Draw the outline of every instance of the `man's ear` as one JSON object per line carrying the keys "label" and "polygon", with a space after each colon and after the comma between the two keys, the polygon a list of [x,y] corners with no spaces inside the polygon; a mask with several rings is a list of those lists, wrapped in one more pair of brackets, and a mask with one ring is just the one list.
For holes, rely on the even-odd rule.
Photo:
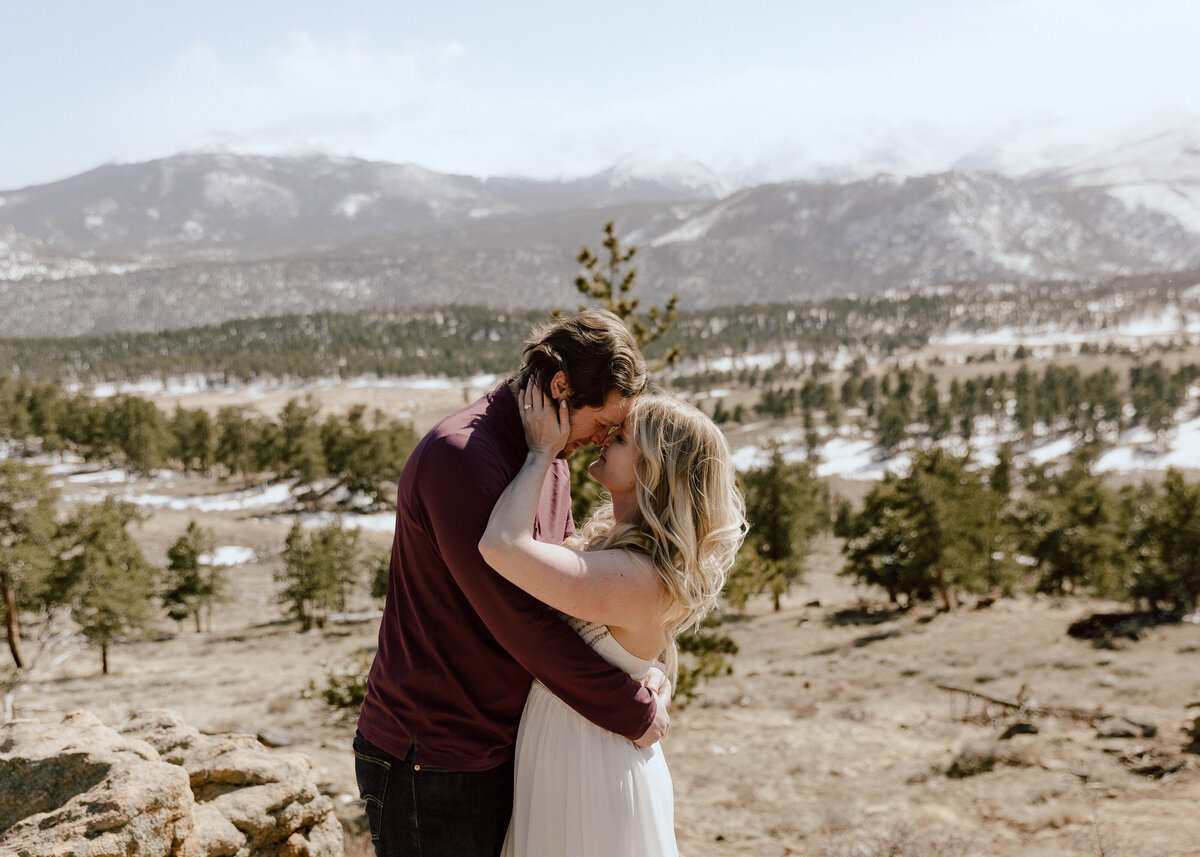
{"label": "man's ear", "polygon": [[553,377],[550,383],[550,393],[553,398],[558,399],[568,398],[570,394],[569,386],[564,372],[560,370]]}

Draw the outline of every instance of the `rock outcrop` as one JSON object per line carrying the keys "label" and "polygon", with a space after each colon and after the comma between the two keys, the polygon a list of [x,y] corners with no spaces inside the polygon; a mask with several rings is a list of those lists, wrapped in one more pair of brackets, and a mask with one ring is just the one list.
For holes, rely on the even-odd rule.
{"label": "rock outcrop", "polygon": [[117,732],[86,712],[75,712],[56,725],[19,720],[0,726],[0,855],[26,857],[240,857],[342,857],[342,831],[330,801],[314,786],[308,761],[302,755],[272,752],[251,735],[204,735],[170,711],[155,710],[138,715]]}

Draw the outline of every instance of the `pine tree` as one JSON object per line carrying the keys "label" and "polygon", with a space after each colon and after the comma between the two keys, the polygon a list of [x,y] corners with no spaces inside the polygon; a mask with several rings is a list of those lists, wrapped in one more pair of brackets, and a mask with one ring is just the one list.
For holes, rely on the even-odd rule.
{"label": "pine tree", "polygon": [[1001,533],[1003,498],[984,484],[982,478],[968,467],[969,461],[936,448],[916,455],[909,474],[901,479],[891,474],[869,491],[862,511],[854,518],[850,536],[843,549],[848,559],[842,574],[885,588],[894,602],[903,594],[907,603],[937,594],[946,610],[956,607],[958,592],[986,592],[1006,584],[1003,568],[992,558]]}
{"label": "pine tree", "polygon": [[1034,570],[1039,574],[1038,589],[1048,593],[1063,594],[1086,590],[1102,596],[1115,596],[1123,591],[1128,561],[1123,542],[1123,527],[1117,495],[1092,470],[1095,450],[1085,449],[1074,454],[1066,470],[1050,474],[1045,466],[1032,468],[1025,479],[1029,496],[1019,503],[1015,512],[1016,529],[1023,551],[1037,561]]}
{"label": "pine tree", "polygon": [[169,442],[169,432],[160,411],[149,401],[133,396],[119,396],[107,412],[107,434],[117,450],[123,454],[126,465],[133,473],[147,474],[164,463]]}
{"label": "pine tree", "polygon": [[[633,245],[623,250],[612,221],[605,223],[603,246],[607,252],[607,258],[602,260],[586,246],[581,247],[577,260],[584,270],[576,277],[575,284],[577,290],[588,299],[619,317],[629,329],[640,349],[658,340],[674,327],[678,319],[677,296],[672,294],[662,308],[652,304],[643,315],[639,310],[640,299],[632,294],[637,272],[630,264],[637,251]],[[588,462],[582,455],[576,455],[567,460],[571,475],[572,510],[576,520],[583,520],[601,499],[601,490],[587,475]],[[650,368],[659,369],[674,364],[680,356],[681,350],[676,346]]]}
{"label": "pine tree", "polygon": [[320,435],[320,429],[316,419],[318,408],[309,397],[303,403],[296,399],[288,400],[279,416],[277,438],[279,467],[282,475],[296,477],[301,484],[311,484],[327,473]]}
{"label": "pine tree", "polygon": [[827,489],[815,476],[809,462],[787,464],[778,446],[771,449],[770,462],[763,468],[742,474],[749,530],[736,566],[727,585],[726,595],[733,604],[744,604],[748,596],[769,590],[775,611],[781,609],[781,598],[793,585],[801,580],[812,539],[830,525],[830,502]]}
{"label": "pine tree", "polygon": [[[607,258],[602,259],[585,246],[581,248],[576,260],[585,269],[575,280],[576,289],[587,298],[612,312],[624,321],[641,348],[660,339],[674,326],[678,318],[678,297],[672,293],[662,308],[652,304],[643,315],[639,311],[640,299],[632,294],[637,270],[629,265],[637,251],[633,245],[623,251],[612,221],[605,223],[603,246],[607,252]],[[656,368],[672,365],[680,358],[680,350],[677,345],[668,351]]]}
{"label": "pine tree", "polygon": [[375,410],[370,426],[365,416],[365,406],[352,407],[345,420],[331,415],[322,425],[320,433],[325,463],[329,474],[337,478],[336,486],[344,487],[351,496],[358,493],[368,495],[376,506],[391,501],[404,464],[416,442],[416,437],[410,425],[395,420],[387,421],[381,412]]}
{"label": "pine tree", "polygon": [[19,610],[30,605],[43,589],[43,583],[52,566],[54,557],[55,507],[58,493],[42,470],[0,458],[0,592],[2,596],[7,641],[15,666],[20,670],[26,666],[20,647]]}
{"label": "pine tree", "polygon": [[172,439],[171,450],[171,457],[179,461],[185,473],[190,473],[193,469],[206,474],[213,462],[214,440],[213,422],[206,412],[202,410],[189,410],[177,405],[169,426]]}
{"label": "pine tree", "polygon": [[1182,404],[1187,390],[1172,380],[1160,360],[1146,366],[1134,366],[1129,373],[1130,400],[1134,411],[1134,422],[1147,428],[1161,438],[1174,424],[1177,411]]}
{"label": "pine tree", "polygon": [[911,400],[897,396],[889,399],[884,405],[877,410],[876,430],[877,440],[880,446],[887,452],[894,452],[908,436],[908,425],[911,419]]}
{"label": "pine tree", "polygon": [[1162,489],[1135,522],[1131,539],[1136,565],[1128,594],[1159,609],[1168,606],[1180,612],[1194,611],[1200,604],[1200,484],[1187,482],[1179,471],[1171,469],[1166,476]]}
{"label": "pine tree", "polygon": [[926,425],[930,439],[936,441],[948,434],[950,427],[950,421],[947,414],[941,405],[940,396],[935,377],[931,374],[926,376],[926,381],[921,393],[921,399],[920,418]]}
{"label": "pine tree", "polygon": [[169,618],[180,623],[190,615],[194,620],[197,633],[202,631],[202,614],[207,609],[209,617],[209,628],[211,632],[211,610],[213,603],[223,595],[224,581],[220,570],[210,562],[215,543],[212,532],[202,528],[194,521],[190,521],[185,532],[167,551],[168,562],[163,578],[162,602]]}
{"label": "pine tree", "polygon": [[147,627],[152,619],[150,604],[156,585],[156,573],[128,532],[129,524],[141,520],[135,507],[110,497],[98,504],[82,506],[60,529],[60,538],[65,548],[56,565],[55,585],[68,595],[72,617],[87,638],[101,648],[102,673],[109,673],[108,651],[112,644]]}
{"label": "pine tree", "polygon": [[214,460],[226,468],[230,476],[239,472],[243,479],[247,478],[254,459],[253,446],[254,427],[243,406],[222,407],[218,412],[216,424],[216,446],[214,452]]}
{"label": "pine tree", "polygon": [[316,627],[323,627],[328,613],[345,607],[346,591],[359,577],[361,562],[358,545],[358,531],[344,529],[339,522],[314,531],[311,536],[305,536],[298,521],[288,533],[283,554],[283,569],[275,573],[276,582],[282,584],[277,600],[289,607],[290,614],[300,621],[304,632]]}

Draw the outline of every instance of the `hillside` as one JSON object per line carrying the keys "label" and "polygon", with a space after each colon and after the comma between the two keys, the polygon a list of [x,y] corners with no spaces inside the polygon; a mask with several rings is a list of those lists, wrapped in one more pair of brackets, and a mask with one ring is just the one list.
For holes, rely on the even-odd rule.
{"label": "hillside", "polygon": [[1196,128],[1186,127],[1157,141],[1122,149],[1099,159],[1025,177],[964,170],[925,176],[879,176],[845,181],[797,181],[734,190],[696,165],[678,165],[672,170],[621,165],[592,177],[557,182],[444,175],[417,167],[322,156],[270,157],[200,151],[142,164],[110,165],[51,184],[0,193],[0,336],[52,336],[171,329],[248,317],[469,303],[500,307],[546,307],[570,288],[580,245],[598,246],[604,221],[613,220],[624,242],[638,246],[642,293],[657,301],[676,291],[685,307],[702,308],[749,302],[777,302],[946,284],[1100,280],[1200,266],[1199,170]]}

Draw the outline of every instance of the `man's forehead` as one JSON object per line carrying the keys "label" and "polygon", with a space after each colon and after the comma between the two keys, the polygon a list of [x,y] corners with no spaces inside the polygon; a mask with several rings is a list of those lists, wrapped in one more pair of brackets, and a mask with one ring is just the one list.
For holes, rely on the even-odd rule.
{"label": "man's forehead", "polygon": [[617,393],[612,393],[604,405],[595,415],[596,421],[615,428],[624,421],[632,404],[632,400],[621,397]]}

